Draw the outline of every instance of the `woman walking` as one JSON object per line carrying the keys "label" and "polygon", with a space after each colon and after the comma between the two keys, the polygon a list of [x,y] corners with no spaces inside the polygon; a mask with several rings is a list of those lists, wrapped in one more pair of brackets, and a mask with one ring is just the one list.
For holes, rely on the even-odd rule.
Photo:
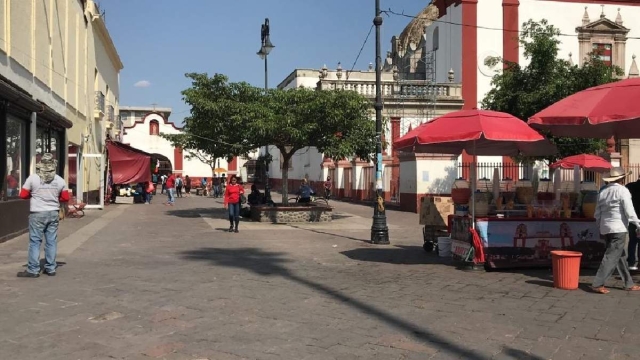
{"label": "woman walking", "polygon": [[190,196],[191,184],[191,179],[187,174],[185,177],[185,193],[188,198]]}
{"label": "woman walking", "polygon": [[224,194],[224,208],[228,209],[230,225],[229,232],[239,232],[238,228],[240,215],[241,201],[241,197],[244,193],[244,188],[239,183],[238,185],[236,176],[232,176],[229,184],[226,188]]}

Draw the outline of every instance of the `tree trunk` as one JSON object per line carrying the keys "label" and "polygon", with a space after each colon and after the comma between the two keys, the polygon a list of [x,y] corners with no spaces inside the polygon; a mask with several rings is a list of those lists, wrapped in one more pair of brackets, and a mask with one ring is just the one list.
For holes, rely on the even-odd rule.
{"label": "tree trunk", "polygon": [[281,168],[282,178],[282,205],[288,205],[288,172],[289,168],[288,164],[293,154],[288,154],[284,152],[280,152],[283,160]]}

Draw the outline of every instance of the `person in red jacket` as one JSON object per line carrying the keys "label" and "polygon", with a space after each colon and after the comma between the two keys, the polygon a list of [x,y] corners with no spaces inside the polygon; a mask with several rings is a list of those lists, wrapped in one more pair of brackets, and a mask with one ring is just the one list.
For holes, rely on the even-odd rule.
{"label": "person in red jacket", "polygon": [[167,203],[165,205],[173,206],[175,202],[176,191],[175,187],[176,183],[176,179],[175,175],[170,172],[169,171],[168,176],[165,185],[167,191],[168,199]]}
{"label": "person in red jacket", "polygon": [[242,185],[238,184],[236,176],[232,176],[229,184],[226,188],[224,194],[224,206],[226,210],[228,208],[230,225],[229,232],[239,232],[238,228],[239,222],[241,203],[241,197],[244,193],[244,189]]}

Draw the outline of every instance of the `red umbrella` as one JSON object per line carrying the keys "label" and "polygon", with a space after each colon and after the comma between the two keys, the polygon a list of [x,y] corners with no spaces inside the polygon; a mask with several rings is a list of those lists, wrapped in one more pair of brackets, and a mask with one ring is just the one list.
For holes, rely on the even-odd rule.
{"label": "red umbrella", "polygon": [[[524,121],[506,113],[484,110],[472,109],[453,112],[423,124],[396,140],[393,144],[397,150],[425,153],[461,154],[463,150],[472,155],[517,155],[521,153],[532,156],[538,156],[551,155],[557,153],[557,148],[536,131],[528,126]],[[471,208],[472,216],[475,217],[475,188],[476,182],[472,181],[472,195]],[[472,221],[472,227],[475,228],[475,222]]]}
{"label": "red umbrella", "polygon": [[584,169],[602,172],[612,168],[612,164],[608,161],[601,157],[594,155],[584,154],[580,154],[564,158],[550,165],[550,168],[556,169],[554,168],[573,169],[575,165]]}
{"label": "red umbrella", "polygon": [[533,128],[548,130],[554,135],[561,136],[592,138],[609,138],[613,136],[624,139],[640,137],[640,121],[634,121],[640,119],[640,78],[633,78],[590,88],[576,93],[550,106],[531,117],[528,122]]}
{"label": "red umbrella", "polygon": [[506,113],[473,109],[453,112],[423,124],[414,129],[395,141],[393,145],[398,150],[425,153],[461,154],[463,150],[472,155],[495,155],[514,156],[521,153],[532,156],[543,156],[557,153],[557,149],[550,142],[520,119]]}

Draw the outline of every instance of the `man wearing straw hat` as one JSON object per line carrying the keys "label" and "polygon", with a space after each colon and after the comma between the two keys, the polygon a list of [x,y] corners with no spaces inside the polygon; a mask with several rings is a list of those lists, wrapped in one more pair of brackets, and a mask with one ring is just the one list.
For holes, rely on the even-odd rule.
{"label": "man wearing straw hat", "polygon": [[56,174],[57,162],[51,153],[45,153],[36,167],[36,173],[29,176],[26,180],[21,190],[20,195],[21,199],[30,200],[29,231],[29,245],[27,270],[18,273],[17,277],[36,278],[40,276],[40,248],[44,237],[45,245],[44,249],[45,257],[44,273],[50,276],[55,276],[56,272],[57,235],[59,222],[59,216],[60,202],[69,202],[69,194],[64,179]]}
{"label": "man wearing straw hat", "polygon": [[602,179],[608,184],[599,192],[595,216],[600,233],[606,240],[606,251],[592,285],[594,291],[601,294],[606,294],[610,291],[605,288],[605,283],[613,274],[616,269],[624,282],[625,289],[629,291],[640,291],[640,286],[634,284],[629,271],[625,253],[627,231],[629,223],[636,224],[636,228],[640,228],[640,221],[633,207],[631,193],[623,184],[624,179],[630,174],[621,167],[615,167],[610,170],[609,176]]}

